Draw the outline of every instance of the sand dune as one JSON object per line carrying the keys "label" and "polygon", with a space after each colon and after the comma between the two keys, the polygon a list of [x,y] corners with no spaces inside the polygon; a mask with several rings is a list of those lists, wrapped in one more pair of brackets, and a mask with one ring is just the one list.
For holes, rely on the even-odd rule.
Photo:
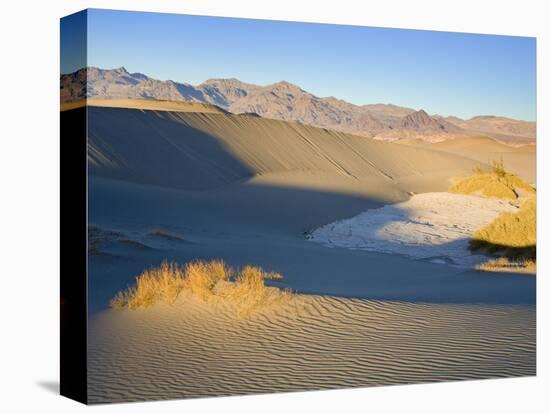
{"label": "sand dune", "polygon": [[[203,112],[143,110],[101,107],[90,107],[89,157],[90,171],[93,175],[139,183],[192,190],[206,190],[259,176],[293,173],[297,177],[313,172],[333,177],[340,185],[332,188],[329,181],[320,181],[329,189],[342,192],[349,186],[375,180],[390,188],[398,188],[403,191],[420,191],[425,182],[424,191],[446,189],[451,176],[468,173],[476,163],[461,156],[377,141],[333,131],[298,124],[255,117]],[[420,188],[408,189],[411,179],[421,184]],[[404,178],[407,184],[399,185]]]}
{"label": "sand dune", "polygon": [[94,363],[89,365],[89,398],[92,403],[291,391],[501,377],[535,374],[535,311],[533,305],[447,305],[368,301],[315,296],[298,296],[294,301],[277,310],[270,310],[247,319],[235,319],[234,313],[221,307],[210,307],[190,298],[182,298],[173,305],[158,305],[149,309],[134,311],[107,311],[91,319],[89,354]]}
{"label": "sand dune", "polygon": [[429,145],[427,148],[459,155],[481,162],[489,165],[492,161],[502,159],[507,170],[520,176],[532,184],[536,182],[536,145],[513,146],[504,144],[490,138],[484,137],[468,137],[466,138],[459,138]]}
{"label": "sand dune", "polygon": [[95,98],[61,103],[61,112],[86,106],[91,107],[122,108],[129,108],[146,110],[165,111],[197,112],[210,113],[227,113],[226,111],[214,105],[200,103],[193,101],[168,101],[148,99],[108,99]]}
{"label": "sand dune", "polygon": [[[379,252],[324,247],[305,238],[313,229],[387,204],[407,200],[413,192],[445,191],[454,176],[468,175],[479,162],[463,155],[425,148],[388,143],[294,123],[249,116],[199,111],[186,107],[127,108],[137,102],[108,102],[112,107],[89,106],[89,222],[116,238],[104,241],[89,259],[89,394],[91,402],[119,401],[237,394],[526,375],[535,374],[535,279],[512,274],[486,274]],[[185,263],[191,260],[220,258],[236,268],[252,262],[267,270],[283,273],[286,285],[298,292],[292,304],[244,319],[234,319],[233,312],[181,298],[174,306],[160,305],[137,311],[106,310],[111,297],[132,283],[143,270],[167,260]],[[181,236],[181,240],[160,239],[151,232],[156,227]]]}
{"label": "sand dune", "polygon": [[532,184],[536,182],[536,144],[516,145],[507,145],[488,137],[480,136],[474,136],[472,137],[464,137],[452,139],[435,143],[429,143],[423,140],[417,139],[404,139],[396,142],[403,145],[440,151],[457,155],[476,161],[481,164],[489,164],[493,161],[503,159],[506,169],[520,176]]}

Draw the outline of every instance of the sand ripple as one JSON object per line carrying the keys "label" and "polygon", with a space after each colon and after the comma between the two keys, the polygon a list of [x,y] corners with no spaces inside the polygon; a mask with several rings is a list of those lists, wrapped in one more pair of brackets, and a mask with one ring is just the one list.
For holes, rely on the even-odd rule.
{"label": "sand ripple", "polygon": [[536,375],[535,336],[535,305],[464,305],[418,304],[300,295],[280,308],[266,311],[248,319],[237,319],[229,309],[201,304],[190,298],[182,298],[174,306],[158,305],[149,309],[133,311],[106,311],[90,320],[89,359],[89,397],[91,403],[292,391],[515,376]]}

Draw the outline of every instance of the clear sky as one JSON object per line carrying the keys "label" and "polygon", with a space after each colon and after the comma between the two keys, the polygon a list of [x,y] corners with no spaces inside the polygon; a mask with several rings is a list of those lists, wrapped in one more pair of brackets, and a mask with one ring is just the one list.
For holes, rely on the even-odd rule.
{"label": "clear sky", "polygon": [[[88,14],[88,65],[109,68],[124,66],[131,72],[140,72],[157,79],[198,84],[209,78],[237,78],[246,82],[264,85],[284,80],[294,83],[318,96],[333,96],[356,104],[389,103],[425,110],[431,114],[452,115],[468,118],[472,116],[493,114],[528,120],[536,120],[536,42],[534,38],[469,34],[303,23],[150,13],[90,10]],[[63,74],[78,69],[76,62],[68,60],[61,65]]]}

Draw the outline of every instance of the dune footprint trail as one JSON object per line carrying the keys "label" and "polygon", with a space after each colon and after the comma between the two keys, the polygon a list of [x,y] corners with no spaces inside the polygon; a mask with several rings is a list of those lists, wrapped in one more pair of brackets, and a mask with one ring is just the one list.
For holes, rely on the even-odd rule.
{"label": "dune footprint trail", "polygon": [[444,263],[460,267],[472,267],[488,259],[484,255],[471,253],[468,248],[469,240],[476,229],[486,226],[504,211],[517,211],[517,208],[506,201],[475,196],[441,192],[415,195],[405,202],[387,205],[383,207],[366,211],[354,217],[326,225],[313,231],[310,240],[332,247],[340,247],[405,255],[415,259],[427,260],[436,263]]}
{"label": "dune footprint trail", "polygon": [[180,299],[173,306],[163,305],[136,311],[107,311],[90,320],[89,367],[89,398],[92,403],[289,391],[500,377],[534,375],[536,362],[534,305],[453,305],[386,302],[318,296],[298,296],[288,305],[256,315],[249,319],[236,319],[228,309],[206,305],[189,299]]}

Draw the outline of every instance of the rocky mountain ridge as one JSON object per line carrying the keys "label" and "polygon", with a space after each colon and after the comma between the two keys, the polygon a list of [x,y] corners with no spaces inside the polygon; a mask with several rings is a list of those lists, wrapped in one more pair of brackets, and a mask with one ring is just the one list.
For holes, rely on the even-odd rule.
{"label": "rocky mountain ridge", "polygon": [[215,105],[229,112],[253,114],[267,118],[296,122],[383,140],[418,139],[433,142],[469,135],[485,135],[507,143],[518,144],[534,142],[536,131],[536,123],[495,116],[480,116],[465,120],[454,116],[444,117],[429,114],[424,111],[390,104],[378,104],[356,105],[334,97],[319,97],[285,80],[264,86],[247,83],[234,78],[226,79],[210,79],[198,85],[153,79],[142,73],[129,73],[126,68],[106,69],[88,67],[69,74],[61,75],[61,102],[69,102],[86,98],[117,99],[154,99],[176,101],[194,101]]}

